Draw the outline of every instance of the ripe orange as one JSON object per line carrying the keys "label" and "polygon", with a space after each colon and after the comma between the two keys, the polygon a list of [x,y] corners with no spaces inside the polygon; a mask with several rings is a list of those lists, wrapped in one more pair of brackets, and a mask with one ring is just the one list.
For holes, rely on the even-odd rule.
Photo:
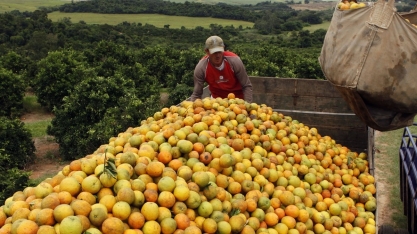
{"label": "ripe orange", "polygon": [[177,228],[180,229],[184,230],[188,227],[190,226],[190,220],[188,216],[186,214],[182,213],[179,213],[174,216],[174,220],[175,220],[177,224]]}
{"label": "ripe orange", "polygon": [[151,221],[146,221],[142,229],[143,234],[148,234],[161,233],[161,227],[159,223],[153,220],[149,220]]}
{"label": "ripe orange", "polygon": [[157,177],[162,175],[163,170],[165,166],[162,162],[156,161],[152,161],[147,165],[146,170],[147,174],[151,176],[152,177]]}
{"label": "ripe orange", "polygon": [[105,219],[106,221],[108,214],[108,213],[105,207],[94,206],[88,216],[91,224],[97,227],[101,226]]}
{"label": "ripe orange", "polygon": [[59,224],[64,218],[65,218],[69,216],[74,216],[74,212],[70,205],[66,204],[60,204],[55,208],[53,212],[54,218]]}
{"label": "ripe orange", "polygon": [[113,217],[107,218],[102,224],[101,229],[103,234],[104,234],[123,233],[125,228],[123,221],[118,218]]}
{"label": "ripe orange", "polygon": [[88,192],[81,192],[81,194],[80,192],[76,198],[80,200],[84,200],[88,202],[91,205],[95,204],[97,201],[96,197],[92,194]]}
{"label": "ripe orange", "polygon": [[145,202],[142,207],[141,210],[142,215],[146,218],[144,219],[148,221],[154,220],[158,220],[157,219],[159,215],[159,211],[158,206],[155,202]]}
{"label": "ripe orange", "polygon": [[[20,208],[16,210],[12,216],[12,223],[17,220],[20,219],[28,219],[29,215],[31,211],[27,208]],[[2,212],[4,215],[3,220],[4,218],[3,225],[6,220],[6,217],[4,213]]]}
{"label": "ripe orange", "polygon": [[157,202],[160,206],[170,208],[174,205],[176,201],[175,197],[173,193],[169,191],[162,191],[159,195],[157,201]]}
{"label": "ripe orange", "polygon": [[104,196],[99,200],[99,203],[104,205],[105,206],[107,211],[110,212],[111,212],[112,209],[114,205],[117,201],[116,197],[110,194],[108,194]]}
{"label": "ripe orange", "polygon": [[164,219],[160,222],[161,229],[161,233],[174,233],[177,229],[177,224],[175,220],[173,218],[169,217]]}
{"label": "ripe orange", "polygon": [[143,213],[137,212],[132,212],[129,217],[127,221],[127,222],[131,228],[136,229],[141,229],[143,226],[145,222],[145,217],[141,214]]}
{"label": "ripe orange", "polygon": [[118,218],[123,221],[128,219],[129,216],[131,212],[131,207],[128,202],[122,201],[117,201],[112,208],[112,213],[114,217]]}
{"label": "ripe orange", "polygon": [[65,177],[61,182],[59,186],[60,190],[60,192],[65,191],[69,192],[72,196],[77,196],[80,191],[81,193],[81,185],[77,180],[76,178],[72,177]]}
{"label": "ripe orange", "polygon": [[70,205],[74,211],[75,215],[81,215],[88,216],[91,210],[91,206],[87,201],[83,200],[76,199],[70,203]]}

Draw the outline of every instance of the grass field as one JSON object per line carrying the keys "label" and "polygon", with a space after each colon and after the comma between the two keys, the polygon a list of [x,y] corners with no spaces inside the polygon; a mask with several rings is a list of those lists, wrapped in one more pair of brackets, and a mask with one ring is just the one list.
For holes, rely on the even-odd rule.
{"label": "grass field", "polygon": [[[58,6],[66,3],[70,3],[72,0],[0,0],[0,13],[9,12],[14,10],[18,10],[23,12],[26,11],[34,11],[38,9],[43,6],[43,7]],[[266,0],[188,0],[194,2],[207,3],[211,3],[213,4],[221,2],[229,4],[256,4],[260,2],[264,2]],[[187,0],[168,0],[172,2],[183,3]],[[284,2],[284,0],[271,0],[271,2]],[[75,3],[80,0],[74,0]]]}
{"label": "grass field", "polygon": [[36,10],[40,8],[38,7],[48,7],[62,5],[66,3],[70,3],[72,1],[70,0],[0,0],[0,13],[9,12],[14,10],[18,10],[22,12],[27,11],[34,11]]}
{"label": "grass field", "polygon": [[310,30],[308,31],[313,32],[319,29],[323,29],[327,30],[330,24],[330,21],[326,21],[321,24],[313,25],[307,26],[309,27],[304,27],[303,30]]}
{"label": "grass field", "polygon": [[199,26],[207,28],[212,24],[216,24],[226,26],[234,25],[232,26],[236,27],[243,26],[243,29],[247,27],[252,28],[254,23],[250,22],[233,20],[209,18],[210,17],[193,17],[175,16],[171,16],[155,14],[107,14],[85,13],[68,13],[54,12],[47,15],[53,21],[57,21],[65,17],[70,18],[73,23],[77,23],[82,20],[89,24],[103,24],[116,25],[125,21],[132,23],[134,22],[139,23],[146,24],[150,24],[159,27],[169,24],[171,28],[180,28],[183,26],[190,29],[194,29],[195,27]]}
{"label": "grass field", "polygon": [[[230,4],[242,5],[249,4],[253,4],[253,5],[261,2],[265,2],[265,0],[168,0],[172,2],[183,3],[186,1],[193,2],[206,3],[215,4],[220,2]],[[286,2],[283,0],[268,0],[271,2]]]}

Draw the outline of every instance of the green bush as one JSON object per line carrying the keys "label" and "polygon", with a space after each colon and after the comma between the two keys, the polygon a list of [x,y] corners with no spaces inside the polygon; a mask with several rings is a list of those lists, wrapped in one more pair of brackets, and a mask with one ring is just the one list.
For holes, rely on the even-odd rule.
{"label": "green bush", "polygon": [[169,98],[168,102],[166,106],[176,105],[180,103],[190,97],[193,91],[193,87],[188,86],[185,84],[177,84],[177,86],[170,90],[169,93]]}
{"label": "green bush", "polygon": [[24,127],[24,123],[17,119],[11,120],[5,117],[0,117],[0,149],[4,150],[4,154],[11,156],[7,160],[3,159],[0,160],[0,168],[13,168],[15,167],[21,169],[28,163],[33,161],[35,157],[35,148],[31,133]]}
{"label": "green bush", "polygon": [[4,68],[0,68],[0,116],[6,116],[12,118],[19,117],[23,109],[23,99],[25,91],[25,85],[23,81],[20,76],[14,73],[10,70]]}
{"label": "green bush", "polygon": [[38,62],[38,72],[33,83],[33,88],[40,104],[45,107],[51,110],[56,106],[60,106],[64,97],[68,95],[69,91],[79,82],[87,77],[94,76],[95,72],[88,66],[82,53],[71,50],[59,51],[50,52],[47,57]]}
{"label": "green bush", "polygon": [[20,170],[14,166],[13,168],[6,166],[5,168],[3,164],[12,163],[12,158],[10,155],[6,154],[4,150],[0,148],[0,161],[2,165],[0,167],[0,204],[4,204],[4,202],[7,198],[12,196],[16,191],[22,191],[26,186],[27,188],[30,174],[31,173]]}
{"label": "green bush", "polygon": [[160,108],[159,101],[159,93],[139,99],[137,89],[133,81],[117,73],[114,77],[94,77],[86,79],[75,86],[68,96],[64,98],[62,106],[54,109],[55,116],[47,130],[48,134],[55,136],[57,142],[60,146],[60,153],[65,159],[69,160],[83,157],[90,153],[94,152],[100,145],[107,143],[110,138],[127,129],[128,127],[137,126],[141,120],[153,113]]}

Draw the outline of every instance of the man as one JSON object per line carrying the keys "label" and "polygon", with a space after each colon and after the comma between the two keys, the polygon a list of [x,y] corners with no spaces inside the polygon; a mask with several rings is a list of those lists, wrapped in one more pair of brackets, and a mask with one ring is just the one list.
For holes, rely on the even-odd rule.
{"label": "man", "polygon": [[196,66],[194,72],[194,90],[190,98],[191,102],[202,97],[204,84],[206,81],[209,85],[209,89],[213,98],[221,97],[222,98],[226,98],[229,93],[234,93],[237,98],[243,99],[247,102],[252,102],[252,85],[246,72],[245,67],[239,56],[229,51],[224,50],[225,45],[220,37],[216,36],[211,36],[206,40],[205,49],[206,54],[199,62]]}

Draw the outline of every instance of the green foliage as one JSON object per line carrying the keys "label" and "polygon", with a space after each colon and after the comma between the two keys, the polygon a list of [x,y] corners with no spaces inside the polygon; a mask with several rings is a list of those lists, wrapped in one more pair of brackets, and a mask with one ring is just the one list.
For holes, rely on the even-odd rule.
{"label": "green foliage", "polygon": [[234,46],[236,54],[238,53],[245,65],[248,75],[253,76],[281,77],[290,78],[300,78],[325,79],[318,61],[318,57],[320,54],[320,48],[292,49],[281,48],[269,45],[264,45],[251,49],[244,45]]}
{"label": "green foliage", "polygon": [[193,91],[193,87],[188,86],[184,84],[177,84],[174,88],[169,91],[169,95],[168,104],[167,102],[166,106],[176,105],[180,103],[190,97],[190,96]]}
{"label": "green foliage", "polygon": [[19,117],[23,109],[23,98],[26,87],[21,77],[10,70],[0,67],[0,116],[6,116],[10,118]]}
{"label": "green foliage", "polygon": [[0,149],[4,150],[5,158],[7,155],[11,156],[6,160],[0,160],[0,168],[22,168],[28,163],[33,161],[35,157],[35,148],[31,133],[25,128],[24,123],[17,119],[11,120],[5,117],[0,117]]}
{"label": "green foliage", "polygon": [[[30,173],[20,170],[15,167],[6,167],[0,166],[0,203],[4,205],[4,202],[7,198],[12,196],[16,191],[22,191],[28,184]],[[0,149],[0,162],[4,163],[5,162],[12,162],[11,156],[5,153],[4,150]]]}
{"label": "green foliage", "polygon": [[38,72],[33,83],[34,90],[38,98],[38,102],[43,106],[51,110],[56,106],[59,107],[62,103],[63,98],[68,95],[73,86],[89,76],[94,75],[94,71],[90,69],[89,70],[82,53],[71,50],[67,50],[63,51],[58,51],[50,52],[47,57],[39,61],[38,66]]}
{"label": "green foliage", "polygon": [[252,12],[239,6],[234,6],[222,3],[212,5],[186,1],[184,4],[178,3],[173,3],[169,1],[157,0],[148,1],[138,0],[123,1],[113,0],[96,0],[94,1],[81,1],[74,3],[70,3],[62,5],[59,10],[63,12],[83,12],[127,14],[140,13],[144,14],[155,13],[166,15],[175,15],[197,17],[206,17],[221,18],[239,20],[253,21],[255,17]]}
{"label": "green foliage", "polygon": [[29,59],[19,54],[14,51],[9,51],[8,53],[0,57],[0,63],[2,67],[6,69],[11,71],[16,74],[25,74],[25,72],[28,66],[28,63],[30,63]]}
{"label": "green foliage", "polygon": [[124,131],[129,127],[138,125],[140,121],[153,113],[161,107],[158,104],[158,95],[143,97],[139,98],[134,81],[116,73],[113,77],[93,77],[87,78],[75,86],[68,96],[64,98],[62,106],[54,109],[56,117],[52,121],[52,125],[47,129],[48,134],[55,136],[56,140],[60,145],[60,154],[67,160],[83,157],[87,154],[93,152],[102,144],[107,143],[108,139],[120,132]]}

